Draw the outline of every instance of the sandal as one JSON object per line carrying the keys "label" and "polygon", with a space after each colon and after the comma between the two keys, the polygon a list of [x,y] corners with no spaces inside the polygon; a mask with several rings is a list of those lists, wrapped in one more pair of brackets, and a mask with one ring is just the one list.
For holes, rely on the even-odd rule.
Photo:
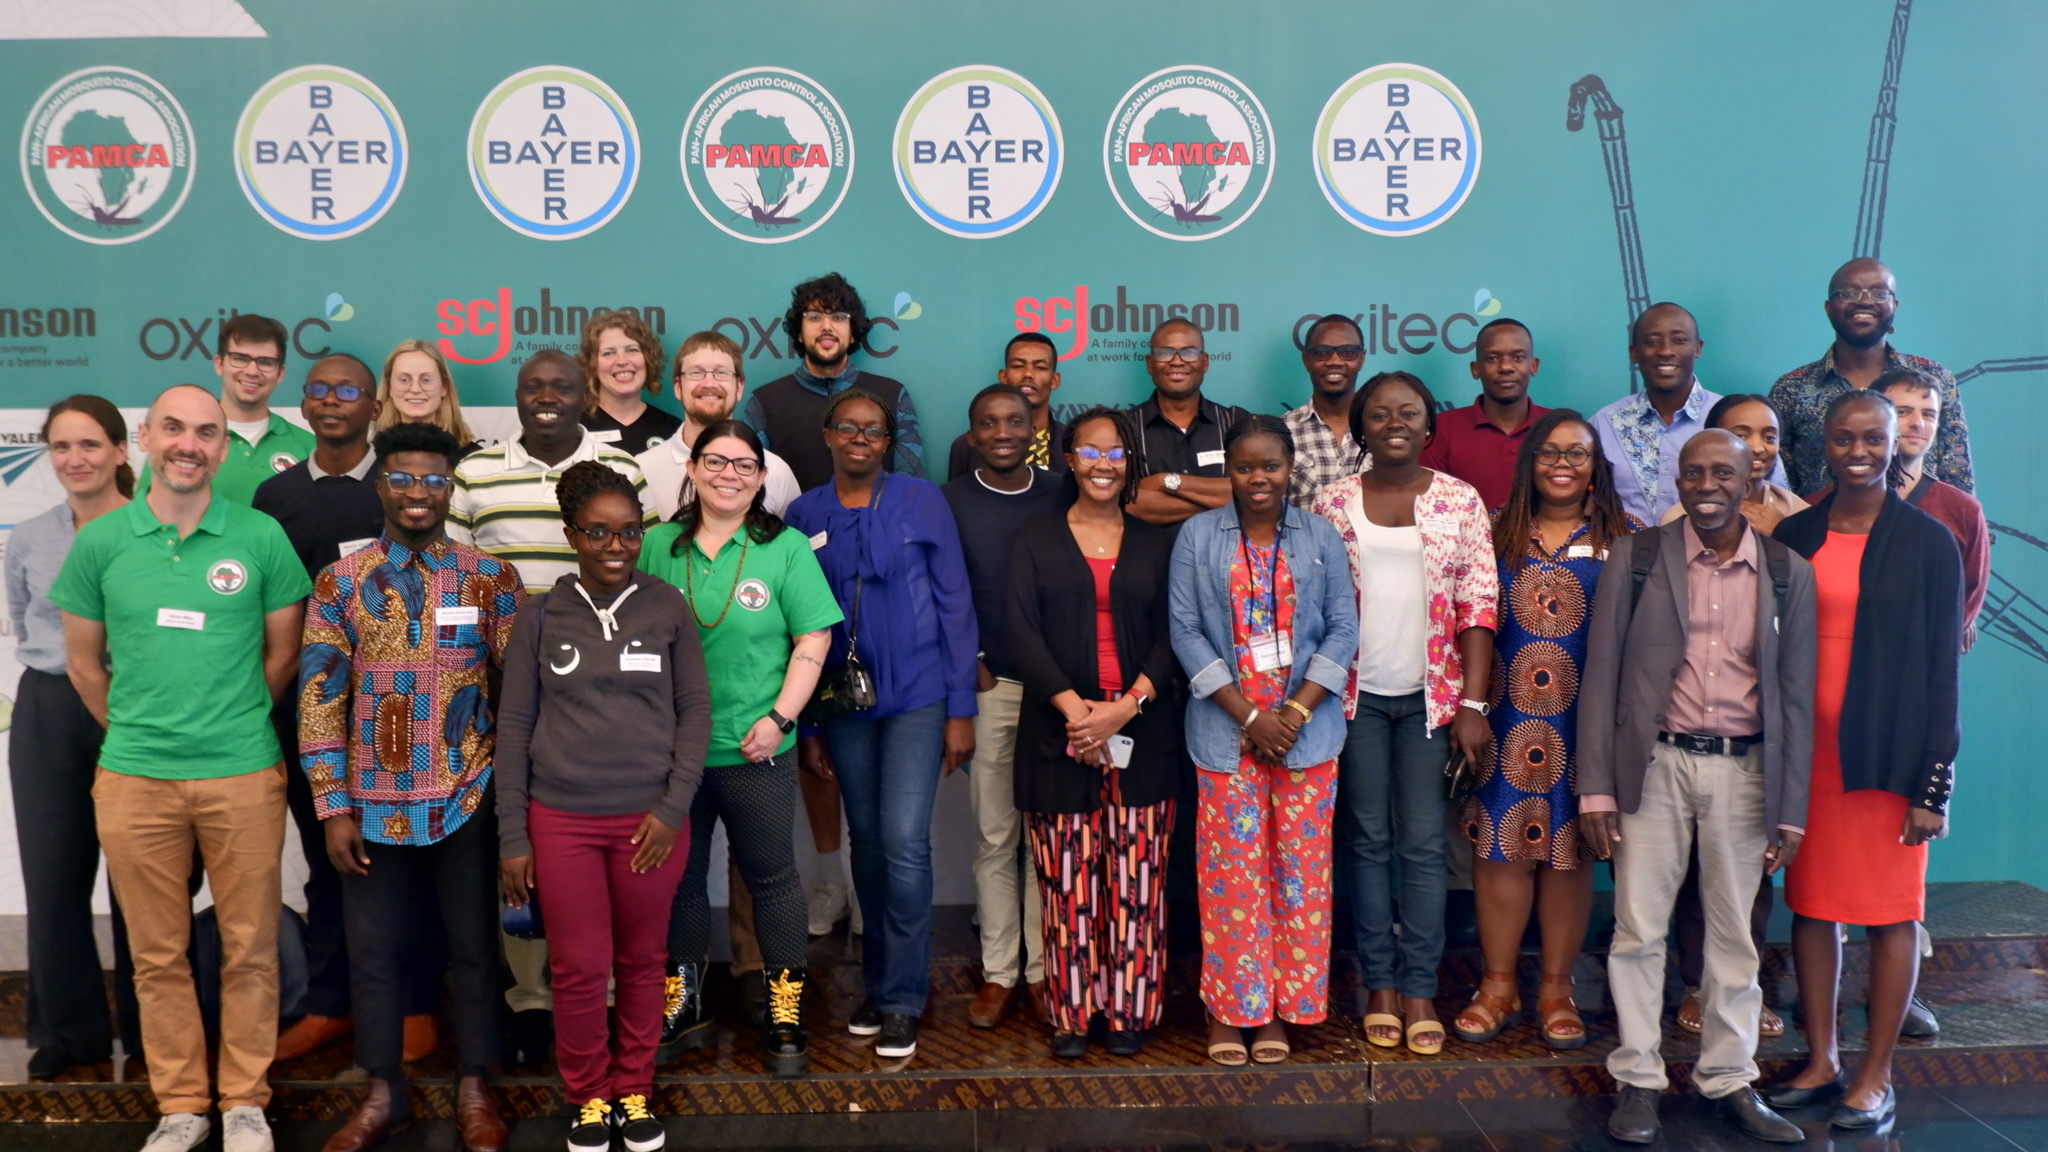
{"label": "sandal", "polygon": [[1784,1020],[1768,1006],[1763,1006],[1760,1011],[1759,1022],[1759,1033],[1762,1038],[1775,1038],[1784,1035],[1786,1028]]}
{"label": "sandal", "polygon": [[1291,1048],[1285,1037],[1284,1024],[1281,1028],[1282,1038],[1277,1040],[1255,1036],[1251,1049],[1251,1058],[1253,1062],[1261,1064],[1277,1064],[1285,1061],[1291,1053]]}
{"label": "sandal", "polygon": [[[1518,986],[1514,974],[1489,971],[1485,972],[1481,983],[1471,1002],[1454,1021],[1454,1028],[1459,1038],[1469,1043],[1480,1044],[1494,1039],[1507,1025],[1511,1017],[1521,1011]],[[1506,985],[1511,991],[1511,1001],[1486,990],[1489,983],[1496,985]],[[1480,1027],[1467,1026],[1467,1019],[1479,1021]]]}
{"label": "sandal", "polygon": [[[1235,1068],[1242,1067],[1247,1063],[1247,1050],[1241,1039],[1241,1033],[1232,1030],[1233,1039],[1224,1041],[1211,1040],[1207,1045],[1207,1054],[1212,1061],[1222,1066]],[[1204,1015],[1212,1030],[1220,1023],[1213,1018]]]}
{"label": "sandal", "polygon": [[1684,1031],[1696,1036],[1703,1031],[1703,1006],[1697,989],[1688,989],[1675,1014],[1675,1023]]}
{"label": "sandal", "polygon": [[[1546,974],[1541,978],[1537,1011],[1544,1043],[1553,1050],[1576,1050],[1585,1047],[1588,1042],[1588,1034],[1570,991],[1574,984],[1570,976],[1553,976]],[[1542,996],[1542,989],[1564,987],[1568,994],[1560,998]]]}
{"label": "sandal", "polygon": [[[1408,1049],[1417,1055],[1430,1056],[1439,1054],[1443,1047],[1443,1025],[1435,1019],[1425,1019],[1408,1024],[1406,1031]],[[1433,1044],[1421,1044],[1417,1042],[1416,1036],[1433,1032],[1439,1037]]]}
{"label": "sandal", "polygon": [[[1394,1050],[1402,1045],[1400,1035],[1405,1023],[1403,1017],[1397,1013],[1399,1008],[1399,999],[1391,988],[1368,993],[1367,1010],[1361,1022],[1365,1038],[1371,1045]],[[1371,996],[1382,993],[1394,1001],[1396,1012],[1372,1011]],[[1389,1028],[1395,1033],[1390,1037],[1376,1036],[1371,1030],[1378,1027]]]}

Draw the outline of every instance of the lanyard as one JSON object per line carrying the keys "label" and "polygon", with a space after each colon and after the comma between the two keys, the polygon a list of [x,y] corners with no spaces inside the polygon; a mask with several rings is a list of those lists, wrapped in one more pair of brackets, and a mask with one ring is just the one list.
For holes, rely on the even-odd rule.
{"label": "lanyard", "polygon": [[[1279,632],[1277,582],[1277,571],[1279,567],[1283,524],[1276,524],[1273,548],[1273,558],[1270,566],[1267,590],[1270,606],[1270,628],[1275,633]],[[1240,548],[1248,570],[1253,579],[1253,597],[1257,596],[1259,590],[1254,561],[1250,550],[1249,533],[1240,525]]]}

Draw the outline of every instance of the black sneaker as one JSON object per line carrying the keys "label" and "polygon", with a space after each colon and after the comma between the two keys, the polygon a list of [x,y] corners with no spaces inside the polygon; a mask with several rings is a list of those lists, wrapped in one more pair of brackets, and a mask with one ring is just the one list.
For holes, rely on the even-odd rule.
{"label": "black sneaker", "polygon": [[715,1021],[705,1004],[702,994],[703,966],[700,962],[670,966],[666,979],[663,1024],[657,1054],[657,1064],[666,1064],[684,1052],[712,1046],[716,1041]]}
{"label": "black sneaker", "polygon": [[584,1103],[573,1118],[567,1141],[568,1152],[608,1152],[612,1137],[611,1104],[602,1098],[595,1098]]}
{"label": "black sneaker", "polygon": [[553,1053],[552,1011],[543,1009],[531,1009],[513,1013],[507,1032],[504,1059],[508,1066],[540,1067]]}
{"label": "black sneaker", "polygon": [[799,969],[776,968],[770,971],[767,982],[769,1022],[763,1033],[764,1060],[770,1072],[778,1076],[801,1076],[808,1071],[808,1046],[807,1035],[801,1024],[801,1002],[806,973]]}
{"label": "black sneaker", "polygon": [[880,1033],[883,1027],[883,1019],[874,1002],[870,999],[864,1002],[849,1018],[846,1026],[849,1034],[857,1036],[871,1036]]}
{"label": "black sneaker", "polygon": [[646,1096],[632,1094],[619,1097],[613,1113],[613,1119],[625,1148],[630,1152],[658,1152],[665,1147],[665,1128],[648,1110]]}
{"label": "black sneaker", "polygon": [[886,1014],[881,1017],[880,1035],[874,1050],[878,1056],[891,1059],[907,1058],[914,1055],[917,1047],[917,1018],[911,1015],[899,1014]]}
{"label": "black sneaker", "polygon": [[1140,1030],[1111,1030],[1107,1035],[1104,1047],[1112,1055],[1122,1057],[1135,1056],[1142,1050],[1145,1038],[1144,1032]]}

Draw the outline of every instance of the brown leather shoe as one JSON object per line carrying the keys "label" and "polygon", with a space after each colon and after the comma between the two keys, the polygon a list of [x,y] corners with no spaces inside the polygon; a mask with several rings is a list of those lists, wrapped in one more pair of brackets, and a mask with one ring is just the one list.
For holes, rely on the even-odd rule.
{"label": "brown leather shoe", "polygon": [[335,1017],[308,1015],[301,1018],[278,1037],[274,1059],[279,1062],[298,1058],[352,1032],[352,1017]]}
{"label": "brown leather shoe", "polygon": [[1025,994],[1021,997],[1027,1018],[1039,1024],[1050,1026],[1051,1022],[1046,1010],[1046,995],[1045,982],[1041,981],[1027,984]]}
{"label": "brown leather shoe", "polygon": [[410,1126],[410,1116],[394,1122],[392,1118],[393,1094],[388,1082],[374,1079],[369,1082],[369,1093],[338,1130],[331,1135],[323,1146],[322,1152],[365,1152],[388,1137]]}
{"label": "brown leather shoe", "polygon": [[406,1015],[403,1022],[402,1060],[409,1063],[423,1059],[433,1053],[439,1045],[437,1021],[432,1014]]}
{"label": "brown leather shoe", "polygon": [[981,987],[970,1006],[968,1012],[969,1023],[978,1028],[991,1029],[998,1027],[1008,1013],[1015,990],[993,982],[986,982]]}
{"label": "brown leather shoe", "polygon": [[455,1113],[463,1149],[467,1152],[500,1152],[508,1137],[508,1128],[498,1114],[482,1076],[472,1076],[459,1079],[456,1096]]}

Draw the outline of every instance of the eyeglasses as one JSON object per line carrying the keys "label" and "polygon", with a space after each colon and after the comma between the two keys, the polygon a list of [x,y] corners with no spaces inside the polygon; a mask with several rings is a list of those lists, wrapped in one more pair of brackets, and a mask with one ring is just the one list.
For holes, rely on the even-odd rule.
{"label": "eyeglasses", "polygon": [[1892,290],[1883,288],[1866,289],[1842,288],[1831,290],[1828,297],[1831,302],[1843,303],[1864,302],[1880,303],[1896,301],[1896,295]]}
{"label": "eyeglasses", "polygon": [[580,533],[594,546],[602,547],[610,540],[615,537],[626,543],[635,543],[641,541],[646,531],[641,527],[634,527],[621,530],[613,530],[602,527],[586,527],[579,525],[570,525],[574,530]]}
{"label": "eyeglasses", "polygon": [[1592,457],[1591,451],[1581,446],[1575,446],[1568,449],[1560,450],[1547,444],[1536,448],[1535,455],[1539,463],[1546,465],[1554,465],[1561,461],[1573,468],[1583,467]]}
{"label": "eyeglasses", "polygon": [[429,493],[439,493],[448,489],[452,478],[445,474],[431,474],[419,475],[398,471],[390,471],[383,474],[384,483],[391,490],[395,492],[409,491],[419,484],[424,484]]}
{"label": "eyeglasses", "polygon": [[1150,349],[1150,358],[1163,364],[1170,363],[1178,359],[1190,364],[1196,363],[1206,354],[1205,349],[1199,346],[1177,348],[1168,348],[1154,347]]}
{"label": "eyeglasses", "polygon": [[314,400],[324,400],[331,394],[344,403],[354,403],[363,397],[365,391],[357,385],[333,385],[309,382],[303,386],[304,396]]}
{"label": "eyeglasses", "polygon": [[1353,343],[1340,345],[1314,344],[1305,346],[1304,351],[1309,356],[1320,358],[1333,356],[1347,360],[1362,358],[1365,353],[1365,345]]}
{"label": "eyeglasses", "polygon": [[843,311],[826,312],[817,310],[806,310],[802,317],[805,322],[812,323],[820,323],[828,319],[837,324],[844,325],[850,323],[852,318],[850,313]]}
{"label": "eyeglasses", "polygon": [[237,352],[229,352],[223,357],[233,368],[246,369],[253,365],[266,372],[273,372],[281,370],[284,361],[281,357],[253,356]]}
{"label": "eyeglasses", "polygon": [[711,472],[723,472],[729,467],[740,477],[752,477],[761,470],[761,462],[754,458],[734,458],[707,452],[695,458],[705,470]]}
{"label": "eyeglasses", "polygon": [[732,383],[738,376],[733,370],[725,368],[708,369],[700,367],[677,371],[677,378],[694,383],[699,383],[707,379],[714,380],[720,383]]}
{"label": "eyeglasses", "polygon": [[1092,446],[1081,446],[1073,449],[1076,457],[1086,462],[1093,463],[1105,459],[1113,461],[1121,461],[1125,459],[1126,453],[1124,448],[1120,446],[1110,448],[1105,450],[1096,448]]}
{"label": "eyeglasses", "polygon": [[889,435],[886,429],[879,425],[858,425],[843,422],[826,426],[828,431],[834,432],[843,438],[849,440],[857,438],[869,441],[880,442],[888,439]]}

